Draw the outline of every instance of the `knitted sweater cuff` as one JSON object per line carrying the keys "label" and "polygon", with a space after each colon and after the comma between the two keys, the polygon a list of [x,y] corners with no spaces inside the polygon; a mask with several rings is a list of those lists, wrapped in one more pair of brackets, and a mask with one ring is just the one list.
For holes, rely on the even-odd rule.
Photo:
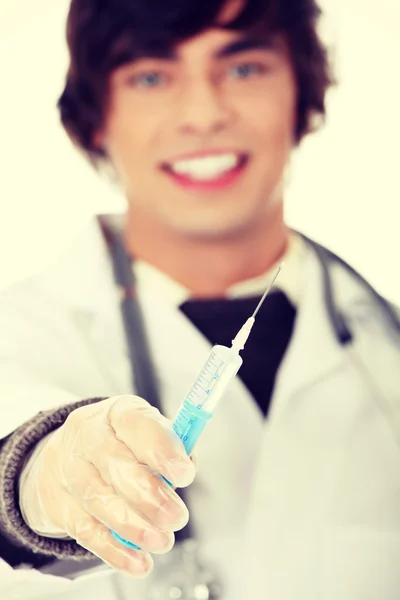
{"label": "knitted sweater cuff", "polygon": [[107,398],[93,398],[66,405],[56,410],[41,412],[14,432],[8,439],[0,451],[0,530],[15,544],[36,553],[59,559],[92,560],[96,558],[93,554],[79,545],[73,540],[65,540],[49,538],[39,535],[32,531],[24,520],[19,506],[18,489],[19,478],[27,457],[37,444],[47,435],[59,428],[65,421],[70,413],[80,407],[102,401]]}

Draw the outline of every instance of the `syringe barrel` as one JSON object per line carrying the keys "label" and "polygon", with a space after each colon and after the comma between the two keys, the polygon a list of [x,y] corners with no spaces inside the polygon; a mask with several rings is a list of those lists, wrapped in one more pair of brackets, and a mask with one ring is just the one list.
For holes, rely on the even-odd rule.
{"label": "syringe barrel", "polygon": [[212,381],[206,383],[208,390],[201,407],[208,412],[213,413],[217,404],[226,391],[226,389],[239,370],[243,362],[242,358],[235,349],[220,345],[215,345],[212,349],[208,358],[200,374],[186,398],[191,401],[191,392],[195,392],[196,384],[201,384],[202,379],[209,380],[208,373],[213,372]]}
{"label": "syringe barrel", "polygon": [[173,428],[182,441],[188,454],[190,454],[201,433],[212,415],[218,402],[224,394],[228,385],[237,373],[243,361],[239,354],[234,349],[223,346],[217,345],[212,348],[208,358],[199,374],[186,396],[174,420]]}

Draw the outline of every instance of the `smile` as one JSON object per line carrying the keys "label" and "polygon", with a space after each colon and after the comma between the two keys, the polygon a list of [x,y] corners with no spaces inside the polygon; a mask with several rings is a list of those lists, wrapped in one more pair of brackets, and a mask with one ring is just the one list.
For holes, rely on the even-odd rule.
{"label": "smile", "polygon": [[212,188],[212,189],[224,187],[233,183],[242,173],[248,161],[248,155],[231,152],[224,153],[212,153],[183,158],[175,160],[169,163],[164,163],[162,167],[163,171],[169,175],[175,182],[186,187],[196,187],[202,189]]}

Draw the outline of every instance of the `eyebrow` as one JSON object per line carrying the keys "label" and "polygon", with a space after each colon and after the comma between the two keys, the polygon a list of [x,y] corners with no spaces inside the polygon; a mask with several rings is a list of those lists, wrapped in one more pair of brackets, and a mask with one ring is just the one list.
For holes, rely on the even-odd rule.
{"label": "eyebrow", "polygon": [[251,50],[261,49],[262,50],[269,50],[276,49],[276,44],[271,37],[259,38],[247,37],[247,36],[233,42],[218,50],[213,56],[218,59],[227,58],[239,53]]}

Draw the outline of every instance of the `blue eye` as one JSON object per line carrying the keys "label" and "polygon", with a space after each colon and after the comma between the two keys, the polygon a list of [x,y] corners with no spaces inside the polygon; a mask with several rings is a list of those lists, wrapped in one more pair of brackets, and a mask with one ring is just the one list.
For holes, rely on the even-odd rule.
{"label": "blue eye", "polygon": [[164,79],[161,73],[155,72],[148,72],[135,76],[131,80],[133,84],[139,87],[143,87],[148,88],[156,87],[162,84]]}
{"label": "blue eye", "polygon": [[253,75],[262,73],[263,69],[261,65],[256,64],[252,63],[243,63],[231,68],[230,71],[233,77],[237,79],[242,79],[247,78]]}

